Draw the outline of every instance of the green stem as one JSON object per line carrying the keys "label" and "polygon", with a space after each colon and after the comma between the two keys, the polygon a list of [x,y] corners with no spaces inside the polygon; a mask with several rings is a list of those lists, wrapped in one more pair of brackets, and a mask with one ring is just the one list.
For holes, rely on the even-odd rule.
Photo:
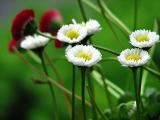
{"label": "green stem", "polygon": [[[64,92],[68,95],[72,96],[72,92],[63,86],[63,85],[58,82],[54,80],[48,76],[42,71],[40,70],[34,65],[27,60],[22,53],[20,53],[16,48],[15,51],[18,57],[22,60],[25,65],[26,65],[33,71],[46,79],[47,81],[48,82],[54,85],[58,88]],[[75,98],[80,101],[83,99],[79,96],[75,94]],[[86,100],[85,102],[88,107],[92,107],[91,106],[90,102]],[[38,82],[35,83],[41,83],[44,81],[40,82],[42,81]]]}
{"label": "green stem", "polygon": [[120,40],[119,39],[119,38],[114,29],[112,26],[111,22],[109,21],[105,14],[105,10],[103,8],[102,4],[100,0],[97,0],[97,2],[101,11],[101,13],[104,19],[112,32],[117,41],[119,42],[121,46],[123,46]]}
{"label": "green stem", "polygon": [[154,75],[157,75],[155,76],[160,77],[160,72],[157,71],[149,67],[145,67],[145,65],[143,68]]}
{"label": "green stem", "polygon": [[137,26],[137,22],[138,14],[138,0],[134,0],[134,21],[133,30],[136,30]]}
{"label": "green stem", "polygon": [[[139,96],[141,96],[141,92],[142,80],[143,73],[143,69],[144,68],[140,67],[139,78],[139,84],[138,88],[139,92],[138,90]],[[143,102],[141,98],[140,99],[140,104],[142,109],[143,109]],[[142,110],[140,111],[142,112]]]}
{"label": "green stem", "polygon": [[37,30],[37,32],[36,33],[40,35],[50,39],[55,40],[57,38],[54,36],[49,36]]}
{"label": "green stem", "polygon": [[[108,86],[108,90],[110,88],[111,91],[110,92],[112,95],[112,92],[116,92],[117,93],[119,97],[118,98],[121,96],[123,96],[125,93],[122,89],[109,80],[110,79],[105,78],[105,82]],[[96,80],[99,85],[103,86],[104,85],[101,79],[102,78],[100,73],[95,70],[92,72],[92,77]],[[97,66],[98,65],[94,66],[97,67]]]}
{"label": "green stem", "polygon": [[133,76],[134,83],[135,93],[136,102],[137,110],[136,118],[137,120],[141,120],[140,117],[140,96],[138,95],[141,95],[137,92],[139,92],[138,87],[137,74],[137,68],[132,68]]}
{"label": "green stem", "polygon": [[97,111],[100,115],[103,120],[109,120],[103,113],[98,106],[93,98],[92,93],[91,95],[91,91],[89,87],[86,87],[89,89],[87,89],[90,97],[93,101],[94,105],[95,106]]}
{"label": "green stem", "polygon": [[[78,0],[78,2],[82,16],[84,21],[86,22],[87,20],[87,18],[82,4],[82,0]],[[90,37],[89,40],[90,44],[92,44],[92,39]]]}
{"label": "green stem", "polygon": [[72,120],[75,120],[75,66],[73,64],[73,73],[72,80],[73,78],[72,89]]}
{"label": "green stem", "polygon": [[83,68],[82,66],[81,70],[82,84],[81,89],[82,103],[82,108],[83,116],[83,120],[86,120],[86,114],[85,101],[85,74],[86,68]]}
{"label": "green stem", "polygon": [[[55,115],[55,119],[58,120],[58,111],[56,101],[54,89],[51,83],[48,83],[49,87],[51,93],[54,106]],[[43,55],[43,52],[41,52],[40,51],[39,56],[42,62],[42,66],[45,74],[47,75],[45,76],[48,76],[48,72],[46,67]]]}
{"label": "green stem", "polygon": [[[147,81],[148,71],[144,70],[143,72],[142,81],[142,87],[141,90],[142,88],[141,93],[143,96],[145,87]],[[159,32],[159,28],[158,21],[159,20],[155,19],[153,29],[155,32]],[[150,56],[152,57],[155,50],[156,46],[153,46],[149,52]],[[150,63],[149,61],[147,65],[148,65],[149,67]],[[152,59],[151,62],[153,61]]]}
{"label": "green stem", "polygon": [[112,61],[117,61],[117,58],[115,57],[106,57],[108,58],[104,58],[99,62],[103,62]]}
{"label": "green stem", "polygon": [[113,112],[113,108],[114,110],[112,103],[111,95],[108,90],[108,86],[105,81],[105,76],[103,71],[101,72],[102,76],[102,80],[104,85],[105,92],[108,102],[108,103],[110,107],[112,112]]}
{"label": "green stem", "polygon": [[[91,81],[91,77],[90,77],[90,69],[89,72],[87,76],[88,76],[88,86],[93,97],[93,99],[92,98],[90,98],[91,99],[91,104],[92,104],[93,120],[97,120],[97,112],[96,112],[96,108],[94,104],[94,100],[95,100],[94,87],[92,81]],[[94,99],[94,100],[93,100]]]}
{"label": "green stem", "polygon": [[[106,6],[104,1],[102,1],[102,4],[105,10],[105,15],[108,19],[109,20],[114,24],[122,31],[123,31],[123,34],[124,32],[126,36],[129,36],[127,35],[131,33],[131,32],[127,26],[119,19],[113,14],[107,6]],[[100,13],[101,12],[99,8],[94,4],[90,1],[88,0],[82,0],[84,3],[96,11]]]}
{"label": "green stem", "polygon": [[[51,68],[55,74],[57,78],[57,80],[63,87],[64,85],[62,81],[61,77],[56,67],[53,62],[52,62],[50,57],[49,56],[46,52],[44,52],[44,56],[46,59]],[[71,100],[69,95],[64,92],[63,93],[64,99],[66,103],[68,110],[68,114],[71,118]]]}
{"label": "green stem", "polygon": [[87,20],[87,16],[86,18],[85,12],[83,7],[82,2],[81,0],[78,0],[78,2],[80,9],[81,12],[84,20],[86,23]]}
{"label": "green stem", "polygon": [[111,49],[99,46],[95,45],[92,45],[96,48],[104,51],[111,53],[115,55],[119,55],[119,53],[115,51],[114,51]]}

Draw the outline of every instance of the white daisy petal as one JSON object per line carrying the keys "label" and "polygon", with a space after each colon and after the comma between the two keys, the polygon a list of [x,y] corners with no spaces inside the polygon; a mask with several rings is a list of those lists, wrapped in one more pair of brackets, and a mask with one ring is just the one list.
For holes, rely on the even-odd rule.
{"label": "white daisy petal", "polygon": [[131,34],[130,37],[130,43],[134,46],[140,48],[145,48],[150,47],[157,43],[158,41],[159,43],[159,35],[158,35],[154,32],[152,32],[148,30],[137,30]]}
{"label": "white daisy petal", "polygon": [[[85,23],[85,27],[87,28],[88,35],[90,35],[95,34],[95,33],[100,31],[101,29],[101,27],[98,21],[96,20],[91,20],[93,19],[90,20]],[[84,23],[81,24],[84,25]]]}
{"label": "white daisy petal", "polygon": [[136,67],[141,66],[148,62],[148,61],[150,58],[150,57],[147,51],[137,48],[132,48],[134,49],[127,49],[121,52],[119,56],[117,57],[119,62],[123,65],[121,66],[132,67]]}
{"label": "white daisy petal", "polygon": [[57,39],[60,41],[72,44],[73,43],[77,43],[83,40],[87,35],[87,30],[83,27],[77,24],[72,24],[68,25],[65,25],[61,27],[57,34]]}
{"label": "white daisy petal", "polygon": [[66,50],[66,55],[65,55],[68,61],[72,63],[77,66],[83,66],[90,67],[94,65],[102,59],[102,56],[100,52],[92,46],[90,45],[77,45],[73,47]]}
{"label": "white daisy petal", "polygon": [[[40,35],[36,35],[36,34],[32,36],[26,36],[25,38],[21,43],[21,45],[20,43],[21,48],[25,49],[29,49],[27,50],[31,49],[35,49],[39,47],[43,47],[48,43],[49,39]],[[50,34],[46,33],[46,35],[50,36]]]}
{"label": "white daisy petal", "polygon": [[72,23],[75,24],[80,25],[85,28],[87,29],[87,35],[91,35],[95,34],[95,33],[100,31],[101,30],[101,26],[99,22],[96,20],[91,19],[86,22],[82,22],[81,24],[76,22],[76,20],[74,19],[72,19]]}

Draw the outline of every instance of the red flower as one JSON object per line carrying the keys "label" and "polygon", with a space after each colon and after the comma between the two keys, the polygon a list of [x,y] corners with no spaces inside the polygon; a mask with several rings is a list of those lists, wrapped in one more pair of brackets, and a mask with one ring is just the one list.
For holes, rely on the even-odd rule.
{"label": "red flower", "polygon": [[60,13],[58,12],[60,11],[54,10],[49,10],[45,12],[44,12],[40,20],[39,25],[41,31],[44,32],[48,32],[52,34],[52,33],[57,32],[61,25],[62,19],[62,17]]}
{"label": "red flower", "polygon": [[54,40],[54,44],[56,48],[60,48],[64,47],[64,45],[61,41],[57,40]]}
{"label": "red flower", "polygon": [[[34,11],[30,9],[26,10],[24,10],[17,14],[14,20],[13,21],[11,30],[13,38],[16,40],[18,40],[23,39],[25,35],[29,35],[29,34],[31,35],[32,33],[30,32],[34,32],[37,27],[36,26],[34,20],[35,14],[34,16]],[[32,28],[33,27],[35,28]]]}
{"label": "red flower", "polygon": [[[56,39],[55,41],[54,39],[54,44],[55,48],[63,48],[64,47],[64,43]],[[52,34],[55,36],[57,36],[57,32],[56,32]]]}
{"label": "red flower", "polygon": [[16,47],[17,49],[18,46],[18,41],[14,40],[16,39],[12,39],[9,41],[8,50],[13,53]]}

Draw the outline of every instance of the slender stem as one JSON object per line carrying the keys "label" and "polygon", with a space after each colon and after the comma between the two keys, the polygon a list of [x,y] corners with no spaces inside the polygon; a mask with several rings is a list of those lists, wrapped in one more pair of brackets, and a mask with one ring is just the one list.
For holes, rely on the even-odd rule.
{"label": "slender stem", "polygon": [[[94,104],[95,97],[94,90],[94,86],[92,82],[91,82],[90,69],[89,72],[87,76],[88,76],[88,86],[93,97],[92,99],[90,96],[92,106],[93,118],[93,120],[97,120],[97,115],[96,108]],[[93,101],[93,99],[94,99],[94,100]]]}
{"label": "slender stem", "polygon": [[[82,16],[84,21],[86,22],[87,21],[87,17],[86,16],[85,11],[82,4],[82,0],[77,0],[79,5]],[[92,44],[92,39],[90,37],[89,40],[90,44]]]}
{"label": "slender stem", "polygon": [[[59,83],[63,86],[65,85],[63,83],[61,77],[57,69],[56,68],[56,67],[53,62],[52,62],[50,57],[49,56],[45,51],[44,54],[45,57],[48,62],[48,63],[52,69],[56,76]],[[71,100],[69,95],[64,92],[63,93],[63,94],[65,101],[67,105],[68,111],[69,116],[71,117]]]}
{"label": "slender stem", "polygon": [[[142,96],[141,95],[141,91],[142,81],[143,72],[143,68],[141,67],[140,66],[139,79],[139,84],[138,88],[139,92],[138,90],[139,96]],[[143,106],[143,102],[141,98],[141,97],[140,98],[140,105],[142,109],[141,110],[142,113]]]}
{"label": "slender stem", "polygon": [[96,66],[98,70],[101,74],[101,78],[104,85],[105,93],[110,107],[113,112],[113,110],[112,101],[111,96],[108,89],[109,86],[108,85],[105,81],[105,75],[103,69],[100,65],[98,65]]}
{"label": "slender stem", "polygon": [[49,36],[37,30],[37,32],[36,33],[40,35],[50,39],[55,40],[57,38],[54,36]]}
{"label": "slender stem", "polygon": [[87,21],[87,18],[83,7],[82,2],[81,0],[78,0],[78,2],[80,9],[82,15],[85,22]]}
{"label": "slender stem", "polygon": [[72,89],[72,120],[75,120],[75,67],[74,64],[72,70],[73,68],[73,73],[72,80],[73,78]]}
{"label": "slender stem", "polygon": [[137,74],[137,68],[132,68],[133,76],[134,83],[135,93],[136,102],[137,110],[136,118],[137,120],[141,120],[140,117],[140,96],[138,95],[141,95],[137,92],[139,92],[138,87]]}
{"label": "slender stem", "polygon": [[112,61],[117,61],[117,58],[115,57],[106,57],[108,58],[104,58],[99,62],[103,62]]}
{"label": "slender stem", "polygon": [[[147,77],[149,72],[145,70],[143,70],[142,82],[141,93],[143,96],[145,87],[147,81]],[[159,20],[155,19],[153,29],[155,32],[159,32],[159,28],[158,21]],[[152,57],[155,50],[156,46],[153,46],[149,52],[150,56]],[[149,61],[147,65],[148,65],[149,67],[150,63]],[[153,61],[152,59],[151,62]]]}
{"label": "slender stem", "polygon": [[[110,79],[105,78],[105,81],[108,86],[108,90],[110,87],[113,93],[113,91],[117,93],[118,93],[119,97],[121,95],[122,96],[126,93],[119,87],[109,80]],[[94,70],[92,73],[92,75],[94,78],[98,83],[99,84],[102,86],[104,85],[101,79],[102,78],[100,74],[96,71]],[[97,67],[97,66],[98,65],[94,66]],[[96,76],[98,77],[95,77]]]}
{"label": "slender stem", "polygon": [[141,85],[142,81],[143,69],[144,68],[140,67],[140,71],[139,82],[139,87],[138,88],[140,94],[141,92]]}
{"label": "slender stem", "polygon": [[123,47],[123,46],[120,40],[119,39],[119,38],[116,32],[112,26],[111,22],[109,21],[105,14],[105,11],[100,0],[97,0],[97,2],[101,11],[101,13],[103,17],[110,29],[117,41],[119,42],[122,47]]}
{"label": "slender stem", "polygon": [[86,68],[83,68],[82,66],[81,70],[82,82],[81,94],[82,98],[82,108],[83,116],[83,120],[86,120],[86,114],[85,101],[85,74]]}
{"label": "slender stem", "polygon": [[95,106],[97,111],[100,115],[103,120],[109,120],[103,113],[98,106],[93,98],[92,93],[91,95],[91,91],[89,87],[86,87],[89,89],[87,89],[90,97],[93,101],[94,105]]}
{"label": "slender stem", "polygon": [[160,72],[155,70],[156,69],[153,69],[149,67],[143,67],[143,68],[154,75],[157,75],[155,76],[160,77]]}
{"label": "slender stem", "polygon": [[[56,101],[54,89],[51,83],[48,83],[49,87],[52,97],[54,106],[55,114],[55,119],[58,120],[58,111]],[[43,55],[43,52],[40,52],[39,56],[42,62],[42,66],[45,74],[47,75],[45,76],[48,76],[48,72],[46,67]]]}
{"label": "slender stem", "polygon": [[105,77],[103,72],[102,75],[102,79],[104,86],[105,92],[108,102],[109,105],[113,113],[113,108],[111,96],[108,90],[108,86],[105,81]]}
{"label": "slender stem", "polygon": [[[54,80],[48,76],[46,76],[46,74],[42,71],[40,70],[26,59],[23,54],[21,54],[16,48],[15,51],[17,55],[24,63],[26,65],[32,70],[36,73],[43,77],[47,80],[47,84],[49,82],[54,85],[61,90],[67,94],[71,96],[72,94],[73,93],[58,82]],[[82,100],[82,98],[76,94],[75,93],[75,98],[80,101]],[[92,107],[91,106],[90,102],[86,100],[85,103],[88,107]],[[44,81],[40,82],[42,81],[39,81],[35,83],[41,83]]]}
{"label": "slender stem", "polygon": [[[118,18],[115,16],[105,4],[103,0],[102,3],[102,4],[105,10],[105,14],[108,19],[109,20],[114,24],[118,27],[116,28],[119,28],[122,32],[123,30],[123,32],[127,37],[129,33],[130,35],[131,32],[127,26]],[[82,0],[83,2],[94,10],[100,13],[101,12],[99,8],[97,7],[99,6],[97,6],[89,0]]]}
{"label": "slender stem", "polygon": [[114,51],[111,49],[99,46],[95,45],[92,45],[96,48],[104,51],[111,53],[115,55],[119,55],[119,53],[115,51]]}
{"label": "slender stem", "polygon": [[137,27],[137,23],[138,13],[138,0],[134,0],[134,22],[133,29],[134,31]]}

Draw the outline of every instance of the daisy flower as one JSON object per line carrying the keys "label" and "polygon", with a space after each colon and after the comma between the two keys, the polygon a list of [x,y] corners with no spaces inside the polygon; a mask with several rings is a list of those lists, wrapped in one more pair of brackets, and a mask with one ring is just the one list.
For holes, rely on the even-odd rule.
{"label": "daisy flower", "polygon": [[77,43],[83,40],[87,35],[87,30],[83,27],[77,24],[72,24],[68,25],[65,25],[61,27],[57,34],[57,39],[60,41],[72,44],[73,43]]}
{"label": "daisy flower", "polygon": [[66,55],[65,55],[68,61],[72,63],[77,66],[81,66],[90,67],[94,65],[102,59],[102,56],[100,52],[92,46],[90,45],[77,45],[73,47],[68,47],[66,51]]}
{"label": "daisy flower", "polygon": [[36,23],[34,21],[34,16],[35,18],[34,11],[30,9],[27,10],[24,10],[17,14],[14,20],[13,21],[11,29],[13,38],[16,40],[20,40],[22,39],[27,35],[32,35],[34,32],[35,34],[35,32],[37,28]]}
{"label": "daisy flower", "polygon": [[158,42],[159,42],[159,35],[158,35],[154,32],[152,32],[148,30],[137,30],[131,34],[130,37],[130,42],[134,47],[143,48],[147,48],[152,46]]}
{"label": "daisy flower", "polygon": [[[47,46],[47,44],[49,41],[49,39],[40,35],[36,35],[36,34],[32,36],[26,36],[24,40],[22,41],[20,45],[21,47],[21,48],[29,50],[32,49],[41,48],[39,47],[44,47],[46,44]],[[45,34],[49,36],[51,34]]]}
{"label": "daisy flower", "polygon": [[51,34],[54,34],[52,33],[57,32],[61,25],[62,21],[62,17],[59,11],[57,10],[51,9],[46,11],[45,11],[42,16],[39,22],[39,26],[41,31],[43,32],[47,32]]}
{"label": "daisy flower", "polygon": [[[101,29],[100,23],[96,20],[91,19],[86,22],[81,22],[83,23],[79,24],[87,29],[88,36],[89,35],[95,34],[95,33],[100,31]],[[77,23],[75,19],[72,19],[73,24],[77,24]]]}
{"label": "daisy flower", "polygon": [[127,49],[121,52],[119,56],[117,57],[119,62],[123,65],[122,66],[132,67],[136,67],[141,66],[148,62],[150,58],[150,57],[147,51],[137,48],[132,48],[134,49]]}

